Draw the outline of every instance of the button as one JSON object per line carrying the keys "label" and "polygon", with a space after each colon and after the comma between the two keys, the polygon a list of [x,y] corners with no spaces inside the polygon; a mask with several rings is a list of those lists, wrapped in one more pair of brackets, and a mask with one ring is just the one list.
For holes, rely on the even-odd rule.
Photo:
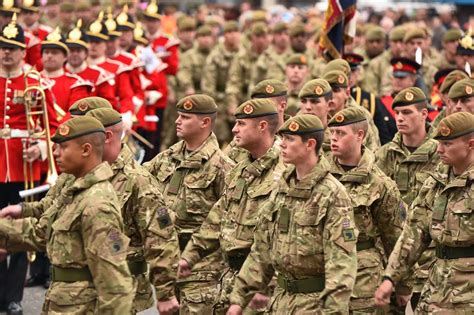
{"label": "button", "polygon": [[7,124],[5,124],[5,128],[9,128],[10,126]]}
{"label": "button", "polygon": [[7,87],[6,92],[11,92],[12,91],[9,87],[8,89]]}
{"label": "button", "polygon": [[11,118],[7,115],[3,118],[6,120],[10,119]]}
{"label": "button", "polygon": [[12,82],[9,78],[7,81],[7,84],[11,84]]}
{"label": "button", "polygon": [[7,102],[10,102],[11,100],[10,96],[9,98],[8,96],[6,99]]}
{"label": "button", "polygon": [[6,106],[6,110],[10,110],[10,106]]}
{"label": "button", "polygon": [[389,121],[389,117],[385,116],[384,119],[384,121]]}

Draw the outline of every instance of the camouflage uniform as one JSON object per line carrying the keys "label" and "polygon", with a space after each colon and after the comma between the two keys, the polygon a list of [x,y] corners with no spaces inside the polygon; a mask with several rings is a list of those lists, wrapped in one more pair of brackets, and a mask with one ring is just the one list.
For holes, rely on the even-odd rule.
{"label": "camouflage uniform", "polygon": [[255,82],[259,82],[269,78],[281,81],[285,81],[286,75],[286,60],[293,52],[289,49],[279,55],[272,46],[263,53],[258,57],[255,67],[256,67],[256,71]]}
{"label": "camouflage uniform", "polygon": [[[412,154],[403,144],[402,137],[398,132],[392,141],[381,147],[376,153],[376,165],[388,176],[395,181],[403,199],[407,205],[411,205],[424,182],[435,169],[439,161],[439,157],[436,153],[437,141],[427,137],[423,143]],[[425,251],[418,263],[420,267],[416,270],[413,292],[420,292],[428,276],[428,269],[433,260],[434,254],[434,244],[431,244],[429,250]]]}
{"label": "camouflage uniform", "polygon": [[[223,155],[219,148],[215,134],[211,134],[198,150],[191,152],[186,152],[186,147],[184,141],[179,142],[157,156],[144,166],[159,180],[156,187],[165,197],[166,206],[173,212],[175,219],[175,227],[178,232],[180,247],[182,252],[190,238],[200,227],[206,218],[211,208],[221,196],[224,185],[225,174],[234,164]],[[191,276],[178,281],[178,288],[180,292],[181,307],[180,314],[210,314],[218,292],[218,283],[223,267],[221,252],[217,251],[202,260],[194,266]]]}
{"label": "camouflage uniform", "polygon": [[360,86],[364,90],[379,96],[390,95],[392,91],[392,84],[391,80],[392,76],[392,67],[390,61],[393,56],[390,50],[385,50],[382,54],[371,60],[366,68],[365,74]]}
{"label": "camouflage uniform", "polygon": [[285,170],[277,188],[270,198],[260,210],[260,218],[254,235],[255,240],[249,255],[237,277],[230,299],[231,304],[246,305],[255,293],[261,291],[267,286],[273,275],[277,275],[277,286],[269,303],[268,314],[325,314],[330,313],[347,314],[349,301],[356,275],[357,264],[356,253],[356,233],[353,214],[349,198],[344,188],[329,172],[327,161],[320,157],[320,161],[309,174],[300,180],[296,179],[295,166],[290,166]]}
{"label": "camouflage uniform", "polygon": [[299,112],[300,108],[300,98],[298,97],[299,91],[300,90],[291,90],[293,91],[288,91],[287,102],[287,106],[285,110],[285,113],[291,116],[295,116]]}
{"label": "camouflage uniform", "polygon": [[206,60],[205,67],[206,71],[202,73],[201,87],[203,93],[213,97],[218,105],[218,116],[214,130],[218,139],[221,144],[228,143],[232,140],[231,123],[234,120],[228,117],[227,109],[225,105],[225,92],[229,76],[230,67],[237,53],[236,51],[228,51],[223,44],[218,44],[211,52]]}
{"label": "camouflage uniform", "polygon": [[75,180],[73,184],[65,189],[58,198],[54,199],[52,206],[39,219],[27,218],[13,221],[0,219],[0,228],[3,243],[0,247],[13,251],[33,250],[38,251],[46,250],[52,265],[52,281],[43,306],[43,314],[59,313],[76,314],[127,314],[131,312],[133,298],[132,279],[126,262],[127,248],[129,241],[128,237],[122,233],[123,227],[120,211],[120,204],[109,180],[114,176],[108,164],[103,162],[82,178]]}
{"label": "camouflage uniform", "polygon": [[221,280],[221,288],[217,304],[214,311],[218,314],[224,314],[229,304],[229,295],[234,283],[235,278],[243,262],[249,253],[254,239],[254,232],[260,207],[268,198],[283,170],[283,164],[279,162],[279,150],[272,146],[265,155],[252,162],[249,152],[246,159],[237,164],[226,177],[226,186],[221,198],[213,207],[198,233],[193,234],[192,241],[188,245],[182,256],[192,267],[208,254],[214,252],[220,248],[222,252],[227,267]]}
{"label": "camouflage uniform", "polygon": [[428,280],[425,285],[417,310],[419,314],[437,313],[442,314],[472,314],[474,310],[472,299],[474,284],[473,269],[474,259],[472,221],[474,199],[472,193],[474,189],[474,165],[470,165],[464,173],[455,177],[448,166],[440,164],[438,170],[432,173],[423,185],[418,196],[412,204],[406,226],[403,231],[390,258],[385,274],[396,283],[402,277],[410,271],[410,267],[417,262],[433,241],[436,245],[436,257],[430,265]]}
{"label": "camouflage uniform", "polygon": [[[351,297],[350,310],[354,312],[371,313],[375,312],[373,297],[382,277],[383,268],[398,238],[401,233],[406,214],[405,207],[395,183],[382,172],[375,164],[374,154],[369,150],[365,150],[357,167],[345,172],[334,157],[330,161],[331,165],[330,173],[344,185],[349,195],[354,211],[355,224],[359,232],[357,244],[357,251],[358,271],[353,293]],[[411,293],[409,287],[407,293]]]}

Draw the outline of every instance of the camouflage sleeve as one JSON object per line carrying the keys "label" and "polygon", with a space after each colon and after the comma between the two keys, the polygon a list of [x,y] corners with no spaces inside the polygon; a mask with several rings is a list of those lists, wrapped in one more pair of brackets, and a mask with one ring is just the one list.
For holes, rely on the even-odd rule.
{"label": "camouflage sleeve", "polygon": [[368,92],[372,93],[376,95],[381,95],[379,94],[380,90],[379,86],[380,84],[380,79],[377,74],[377,67],[378,61],[379,60],[375,59],[370,61],[368,65],[364,74],[364,76],[362,88]]}
{"label": "camouflage sleeve", "polygon": [[369,123],[368,133],[367,136],[365,144],[369,149],[373,152],[377,151],[378,148],[380,148],[381,144],[380,142],[378,130],[369,112],[367,111],[368,114],[367,119]]}
{"label": "camouflage sleeve", "polygon": [[180,89],[183,93],[189,89],[193,88],[192,73],[192,55],[188,52],[187,52],[182,55],[182,58],[180,58],[180,62],[179,69],[176,76],[177,81],[179,84]]}
{"label": "camouflage sleeve", "polygon": [[211,209],[206,219],[201,226],[198,232],[193,234],[181,256],[182,259],[186,260],[191,267],[193,266],[203,258],[219,249],[220,244],[219,239],[221,219],[223,216],[226,203],[225,196],[225,190],[222,196]]}
{"label": "camouflage sleeve", "polygon": [[82,214],[81,221],[81,228],[84,250],[88,266],[93,278],[93,282],[97,291],[98,301],[98,313],[105,314],[127,314],[131,311],[131,307],[133,302],[133,287],[132,278],[128,267],[126,258],[129,239],[122,231],[122,224],[119,210],[113,205],[104,203],[100,205],[91,205],[85,208]]}
{"label": "camouflage sleeve", "polygon": [[275,272],[270,259],[270,251],[271,249],[269,232],[271,228],[273,214],[272,210],[274,205],[272,201],[268,201],[262,208],[263,215],[260,220],[255,231],[254,240],[250,253],[236,278],[233,290],[230,296],[230,304],[235,304],[239,305],[244,309],[255,294],[264,290],[270,282]]}
{"label": "camouflage sleeve", "polygon": [[161,154],[156,155],[153,159],[147,162],[142,165],[145,169],[147,171],[155,177],[157,177],[159,171],[161,166],[161,162],[163,157],[163,153],[159,153]]}
{"label": "camouflage sleeve", "polygon": [[431,241],[431,237],[429,233],[429,229],[431,217],[431,213],[430,208],[427,203],[426,196],[427,192],[434,187],[431,180],[427,180],[421,190],[420,193],[411,206],[408,212],[408,217],[401,234],[389,258],[389,261],[385,271],[385,276],[389,277],[396,284],[405,279],[415,264],[429,245]]}
{"label": "camouflage sleeve", "polygon": [[325,288],[320,295],[323,302],[323,313],[339,313],[344,314],[348,313],[348,307],[350,298],[355,281],[357,270],[357,266],[356,245],[358,232],[355,226],[352,206],[346,192],[341,187],[333,197],[333,201],[328,205],[323,235],[323,243],[325,266]]}
{"label": "camouflage sleeve", "polygon": [[229,80],[226,87],[226,104],[230,105],[239,106],[239,96],[242,92],[243,76],[243,72],[242,74],[243,69],[240,61],[239,54],[233,60],[231,66],[229,70]]}
{"label": "camouflage sleeve", "polygon": [[388,155],[389,150],[388,149],[387,144],[378,149],[375,153],[375,162],[377,166],[378,167],[389,177],[393,180],[394,172],[394,168],[393,170],[394,165],[393,160],[392,162],[390,158]]}
{"label": "camouflage sleeve", "polygon": [[32,217],[14,220],[8,219],[0,219],[0,248],[6,248],[9,252],[30,251],[38,251],[45,252],[47,240],[46,234],[49,217],[48,211],[39,219]]}
{"label": "camouflage sleeve", "polygon": [[203,71],[201,81],[201,88],[203,93],[208,95],[214,98],[216,98],[217,74],[217,69],[216,65],[214,61],[214,52],[215,51],[211,52],[209,56],[207,57],[206,62],[204,67],[205,71]]}

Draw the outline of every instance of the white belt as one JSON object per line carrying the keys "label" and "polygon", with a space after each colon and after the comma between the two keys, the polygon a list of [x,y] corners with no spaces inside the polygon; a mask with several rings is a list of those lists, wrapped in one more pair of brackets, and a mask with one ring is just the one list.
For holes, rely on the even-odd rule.
{"label": "white belt", "polygon": [[29,136],[29,134],[28,130],[14,129],[6,128],[2,128],[4,129],[0,129],[0,138],[4,139],[15,138],[28,138]]}

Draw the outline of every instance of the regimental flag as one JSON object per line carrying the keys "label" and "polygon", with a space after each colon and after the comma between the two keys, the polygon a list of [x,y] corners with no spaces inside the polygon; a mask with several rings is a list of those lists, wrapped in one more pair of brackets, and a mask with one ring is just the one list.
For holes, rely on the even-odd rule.
{"label": "regimental flag", "polygon": [[325,24],[320,39],[320,47],[323,54],[329,59],[334,59],[341,58],[343,51],[344,44],[350,43],[355,34],[356,18],[355,20],[356,8],[356,0],[328,0],[328,7],[325,16]]}

